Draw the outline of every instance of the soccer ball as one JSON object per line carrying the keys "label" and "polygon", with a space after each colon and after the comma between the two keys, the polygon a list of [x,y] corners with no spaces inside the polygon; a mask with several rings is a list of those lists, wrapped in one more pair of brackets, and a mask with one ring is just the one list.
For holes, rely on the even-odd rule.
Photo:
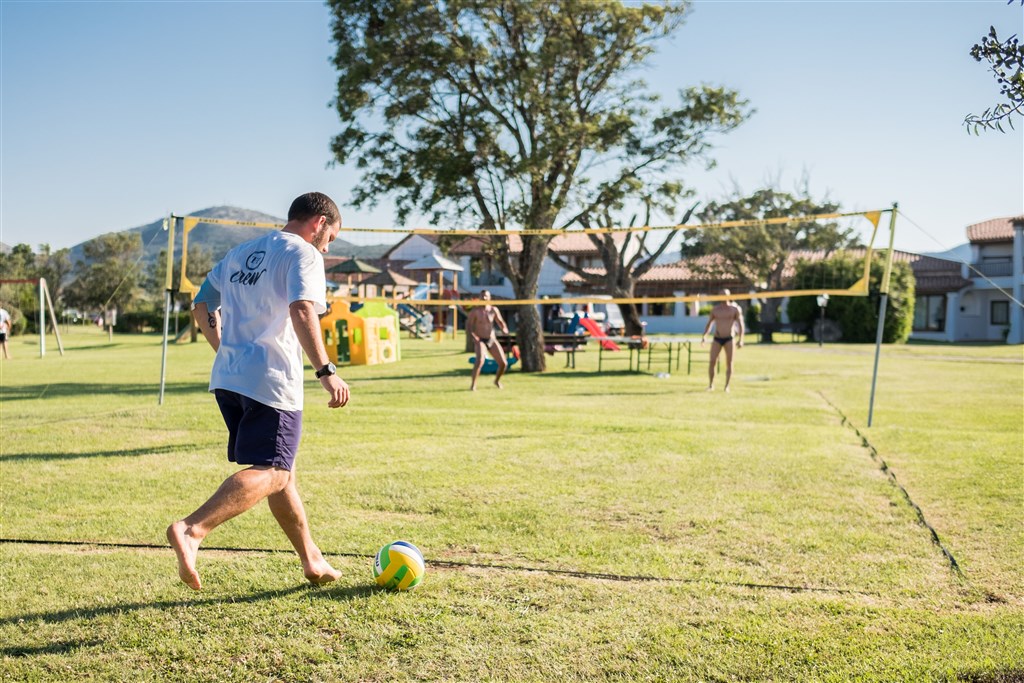
{"label": "soccer ball", "polygon": [[374,564],[374,575],[376,583],[382,587],[401,591],[413,589],[421,583],[425,573],[425,564],[422,554],[416,546],[406,541],[397,540],[382,547],[377,553]]}

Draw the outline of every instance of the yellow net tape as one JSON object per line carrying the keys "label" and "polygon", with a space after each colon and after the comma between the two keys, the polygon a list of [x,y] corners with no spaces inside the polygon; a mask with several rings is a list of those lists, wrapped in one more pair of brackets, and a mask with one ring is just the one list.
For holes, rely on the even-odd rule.
{"label": "yellow net tape", "polygon": [[[847,289],[812,289],[739,293],[727,295],[703,294],[683,296],[617,298],[564,297],[560,298],[493,300],[492,304],[507,305],[537,305],[557,303],[605,303],[630,304],[762,299],[824,294],[840,296],[867,296],[873,245],[877,233],[881,214],[893,209],[871,211],[815,214],[797,216],[686,225],[609,227],[582,229],[533,229],[511,230],[369,228],[343,227],[341,232],[382,233],[397,233],[419,235],[482,236],[589,234],[602,234],[624,232],[644,232],[658,230],[707,229],[777,225],[860,216],[867,218],[874,226],[866,251],[863,277]],[[181,291],[195,293],[199,288],[186,277],[186,268],[189,232],[200,223],[219,225],[279,229],[286,226],[280,223],[242,221],[192,216],[184,216],[183,221],[182,242]],[[406,299],[390,297],[335,297],[335,301],[354,302],[380,302],[392,305],[409,304],[420,306],[461,306],[483,305],[483,299]]]}

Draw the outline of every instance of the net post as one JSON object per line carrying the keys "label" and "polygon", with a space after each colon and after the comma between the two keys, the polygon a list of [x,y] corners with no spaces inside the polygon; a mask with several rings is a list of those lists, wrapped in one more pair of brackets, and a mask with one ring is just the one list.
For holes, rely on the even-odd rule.
{"label": "net post", "polygon": [[45,317],[44,291],[45,285],[45,280],[40,277],[37,281],[38,285],[39,307],[39,316],[38,320],[39,326],[39,340],[40,358],[45,357],[45,326],[46,322]]}
{"label": "net post", "polygon": [[60,355],[64,356],[64,349],[60,335],[58,322],[55,313],[51,297],[48,290],[48,286],[44,278],[40,278],[40,284],[41,292],[45,295],[45,299],[50,315],[51,324],[53,325],[56,339]]}
{"label": "net post", "polygon": [[881,346],[884,330],[885,315],[887,306],[889,283],[893,257],[895,227],[899,204],[894,202],[891,208],[889,245],[886,257],[886,264],[881,285],[881,294],[877,327],[876,342],[867,427],[871,427],[873,420],[873,411]]}
{"label": "net post", "polygon": [[173,279],[173,252],[176,217],[172,214],[165,221],[164,226],[168,231],[168,243],[166,259],[165,288],[165,304],[160,383],[159,387],[158,406],[163,404],[165,388],[168,345],[169,319],[170,314]]}

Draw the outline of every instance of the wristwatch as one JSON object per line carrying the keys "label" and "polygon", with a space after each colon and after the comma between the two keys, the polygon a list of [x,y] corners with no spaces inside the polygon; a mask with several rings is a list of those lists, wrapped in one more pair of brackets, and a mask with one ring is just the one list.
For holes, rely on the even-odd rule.
{"label": "wristwatch", "polygon": [[321,368],[315,372],[315,377],[319,379],[327,376],[336,374],[337,368],[333,363],[329,362]]}

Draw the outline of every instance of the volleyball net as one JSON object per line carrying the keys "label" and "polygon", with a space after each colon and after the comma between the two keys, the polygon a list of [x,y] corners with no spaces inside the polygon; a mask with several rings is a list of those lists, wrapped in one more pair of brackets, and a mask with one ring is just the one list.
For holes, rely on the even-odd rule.
{"label": "volleyball net", "polygon": [[[646,304],[657,305],[735,300],[758,300],[820,295],[857,297],[868,296],[872,261],[880,251],[875,247],[882,213],[891,213],[889,246],[884,265],[882,291],[887,291],[892,264],[892,235],[895,225],[895,209],[778,217],[699,224],[624,226],[564,229],[553,228],[508,230],[486,229],[392,228],[342,227],[338,235],[350,238],[420,235],[435,243],[443,239],[448,255],[465,263],[464,272],[472,269],[474,260],[489,262],[493,268],[499,254],[515,256],[521,249],[524,236],[547,236],[551,250],[557,251],[560,244],[572,244],[566,256],[576,261],[583,275],[568,270],[557,287],[539,288],[536,299],[495,295],[502,305],[546,305],[558,303]],[[687,256],[687,238],[705,230],[728,231],[743,241],[742,231],[817,225],[825,223],[842,224],[857,236],[858,247],[830,250],[797,249],[787,252],[780,262],[768,265],[775,270],[773,282],[761,281],[766,266],[757,269],[757,239],[751,239],[750,264],[727,262],[715,253]],[[654,251],[665,240],[676,240],[677,258],[663,258],[635,280],[635,296],[610,298],[600,279],[604,273],[595,242],[588,236],[611,237],[616,249]],[[201,273],[188,273],[189,235],[199,225],[272,229],[283,229],[283,223],[241,221],[194,216],[172,217],[168,236],[166,288],[194,294],[199,289]],[[447,306],[483,303],[474,295],[484,287],[471,282],[471,274],[455,277],[452,289],[437,288],[436,295],[429,298],[430,306]],[[381,302],[391,304],[410,303],[405,293],[377,296],[357,287],[342,288],[333,298],[354,303]],[[180,250],[175,249],[176,220],[182,221]],[[179,273],[178,287],[172,287],[174,270]],[[180,254],[180,262],[175,270],[175,253]],[[430,283],[430,275],[421,273],[423,281]],[[394,268],[401,270],[403,263],[395,261]]]}

